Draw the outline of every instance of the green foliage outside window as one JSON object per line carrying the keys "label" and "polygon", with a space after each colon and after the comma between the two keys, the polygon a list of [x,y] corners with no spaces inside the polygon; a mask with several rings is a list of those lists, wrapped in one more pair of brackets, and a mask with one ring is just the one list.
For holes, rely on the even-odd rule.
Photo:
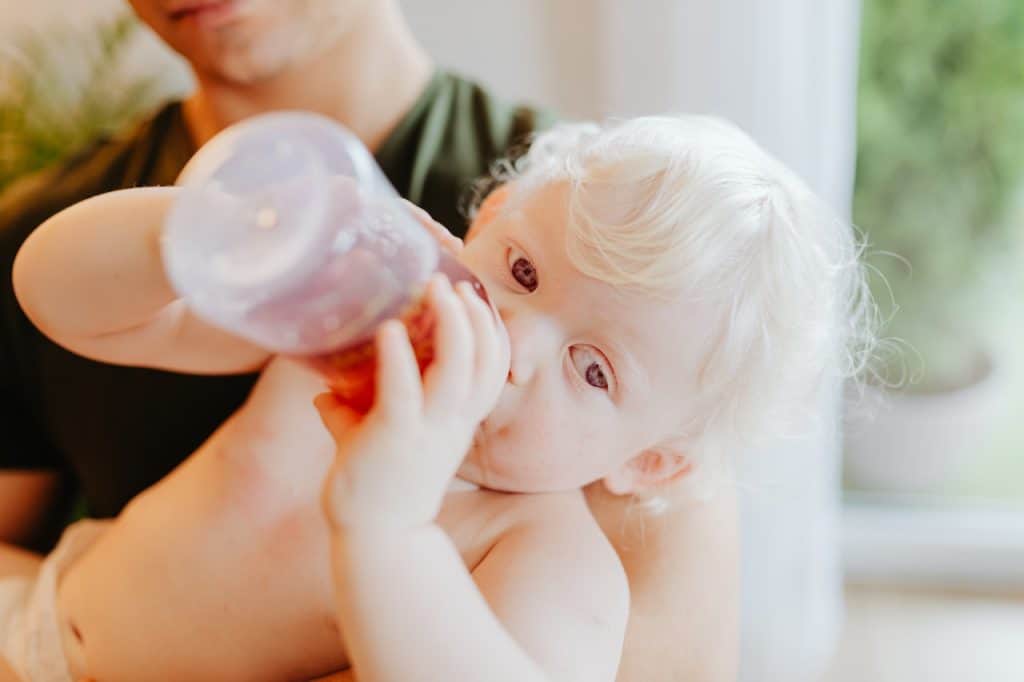
{"label": "green foliage outside window", "polygon": [[[955,382],[958,369],[954,350],[962,328],[984,326],[985,297],[1006,285],[1006,276],[1024,266],[1020,204],[1024,179],[1024,3],[1019,0],[864,0],[859,103],[858,159],[853,218],[869,237],[874,251],[895,253],[910,263],[879,253],[871,261],[887,279],[899,310],[892,314],[891,334],[903,338],[924,355],[928,370],[924,384]],[[879,276],[873,289],[884,309],[891,297]]]}

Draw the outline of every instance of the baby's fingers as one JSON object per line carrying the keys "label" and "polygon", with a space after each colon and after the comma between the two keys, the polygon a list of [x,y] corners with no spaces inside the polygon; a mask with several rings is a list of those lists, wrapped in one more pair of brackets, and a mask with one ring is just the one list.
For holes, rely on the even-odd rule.
{"label": "baby's fingers", "polygon": [[378,357],[376,381],[376,397],[372,413],[391,422],[404,422],[418,415],[422,407],[423,393],[418,365],[405,327],[399,321],[390,321],[382,324],[377,337],[377,351]]}
{"label": "baby's fingers", "polygon": [[476,406],[485,411],[489,411],[508,375],[509,365],[509,350],[502,328],[496,320],[495,315],[467,282],[462,282],[457,286],[458,293],[466,308],[473,335],[476,352],[473,386],[475,392],[482,404]]}
{"label": "baby's fingers", "polygon": [[426,373],[424,383],[428,409],[447,412],[461,404],[467,396],[472,379],[473,357],[473,332],[464,307],[454,292],[448,280],[442,276],[432,280],[430,291],[430,303],[436,316],[434,359]]}
{"label": "baby's fingers", "polygon": [[314,405],[318,411],[322,421],[327,429],[336,440],[361,419],[361,415],[339,401],[337,397],[331,391],[315,396]]}

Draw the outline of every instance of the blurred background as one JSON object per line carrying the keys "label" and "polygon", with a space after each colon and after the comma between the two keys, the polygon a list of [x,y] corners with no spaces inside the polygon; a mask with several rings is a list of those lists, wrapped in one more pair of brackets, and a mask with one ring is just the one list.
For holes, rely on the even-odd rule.
{"label": "blurred background", "polygon": [[[867,236],[874,292],[888,326],[876,376],[866,387],[823,399],[823,409],[845,425],[843,443],[827,437],[748,458],[743,470],[745,488],[775,493],[747,495],[744,504],[744,581],[743,680],[1021,681],[1024,676],[1024,267],[1024,4],[1019,0],[530,0],[402,0],[412,28],[439,63],[484,82],[503,96],[548,107],[571,119],[678,111],[716,113],[732,118],[794,169]],[[111,134],[190,88],[188,69],[132,18],[121,1],[0,0],[0,191],[14,179],[62,158],[98,137]]]}

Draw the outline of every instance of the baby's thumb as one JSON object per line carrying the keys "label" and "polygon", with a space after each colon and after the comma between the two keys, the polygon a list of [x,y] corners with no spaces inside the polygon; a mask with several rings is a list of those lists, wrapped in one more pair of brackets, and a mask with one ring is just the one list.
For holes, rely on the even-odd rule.
{"label": "baby's thumb", "polygon": [[363,415],[343,404],[334,393],[327,392],[317,395],[313,402],[327,430],[337,439],[352,426],[358,422]]}

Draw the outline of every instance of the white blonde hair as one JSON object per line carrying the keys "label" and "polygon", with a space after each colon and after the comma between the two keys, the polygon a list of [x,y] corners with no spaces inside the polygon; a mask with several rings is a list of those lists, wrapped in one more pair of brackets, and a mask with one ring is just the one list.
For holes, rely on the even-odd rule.
{"label": "white blonde hair", "polygon": [[537,136],[524,156],[498,164],[493,174],[498,183],[513,181],[516,196],[552,182],[566,182],[568,189],[567,255],[582,273],[614,285],[660,297],[693,296],[719,311],[715,340],[699,367],[699,417],[681,426],[681,434],[699,467],[713,465],[716,456],[770,433],[799,429],[816,411],[812,402],[822,379],[828,376],[854,377],[863,373],[874,349],[877,314],[867,288],[861,256],[863,246],[850,225],[838,219],[796,176],[732,123],[706,116],[641,117],[607,124],[564,124]]}

